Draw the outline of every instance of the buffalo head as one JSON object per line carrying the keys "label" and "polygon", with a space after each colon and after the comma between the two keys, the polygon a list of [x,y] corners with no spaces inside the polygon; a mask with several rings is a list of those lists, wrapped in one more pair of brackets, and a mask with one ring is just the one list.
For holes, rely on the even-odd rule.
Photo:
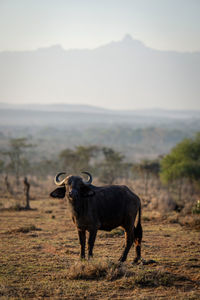
{"label": "buffalo head", "polygon": [[67,173],[61,172],[56,175],[54,179],[55,184],[59,187],[52,192],[51,192],[50,196],[54,198],[64,198],[66,195],[70,202],[76,201],[82,197],[88,197],[93,195],[94,193],[91,188],[92,179],[92,175],[88,172],[81,172],[84,174],[88,175],[89,178],[88,181],[84,181],[82,177],[76,176],[70,176],[72,175],[67,176],[62,180],[60,182],[59,177],[62,175]]}

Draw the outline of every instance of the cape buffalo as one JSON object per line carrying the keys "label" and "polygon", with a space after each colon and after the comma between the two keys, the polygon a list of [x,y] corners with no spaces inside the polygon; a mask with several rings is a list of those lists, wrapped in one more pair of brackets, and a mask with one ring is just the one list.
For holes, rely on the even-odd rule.
{"label": "cape buffalo", "polygon": [[[56,185],[58,186],[50,195],[51,197],[58,198],[62,198],[67,197],[71,208],[72,215],[72,219],[77,228],[81,247],[81,258],[85,258],[86,229],[89,233],[88,244],[88,258],[93,257],[93,249],[96,236],[98,230],[110,231],[120,225],[125,231],[125,245],[124,250],[119,260],[122,262],[126,260],[129,251],[134,241],[136,245],[136,256],[133,262],[137,262],[141,256],[142,225],[141,227],[141,203],[139,197],[130,190],[127,186],[117,185],[110,185],[98,187],[91,184],[92,182],[92,177],[90,173],[86,172],[81,172],[88,175],[89,179],[86,183],[80,176],[68,176],[60,181],[59,178],[62,174],[67,174],[62,172],[56,175],[54,180]],[[137,214],[138,212],[138,219],[136,227],[134,225]]]}

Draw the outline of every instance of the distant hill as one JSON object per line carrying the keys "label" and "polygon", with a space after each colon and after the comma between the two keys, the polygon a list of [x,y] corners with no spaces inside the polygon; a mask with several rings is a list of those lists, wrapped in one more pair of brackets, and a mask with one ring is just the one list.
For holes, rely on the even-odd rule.
{"label": "distant hill", "polygon": [[0,53],[0,80],[1,84],[0,95],[0,102],[25,102],[29,103],[34,102],[83,103],[101,103],[102,106],[109,107],[112,101],[118,107],[156,107],[160,107],[160,103],[164,103],[168,107],[195,107],[199,100],[200,90],[199,77],[200,79],[200,52],[190,53],[182,53],[171,51],[160,51],[149,48],[139,41],[133,39],[128,34],[121,41],[113,42],[98,48],[91,50],[86,49],[80,50],[65,50],[58,45],[47,48],[41,48],[35,51],[3,52]]}
{"label": "distant hill", "polygon": [[45,104],[47,105],[39,104],[15,104],[1,103],[0,101],[0,109],[22,110],[33,111],[45,111],[64,112],[62,111],[71,112],[76,112],[85,113],[83,112],[92,113],[106,113],[110,111],[107,109],[102,108],[94,106],[88,105],[67,104],[59,103],[61,104]]}
{"label": "distant hill", "polygon": [[200,111],[186,110],[179,111],[177,110],[171,110],[153,109],[125,111],[123,110],[110,110],[93,106],[85,105],[60,104],[48,105],[29,104],[17,105],[12,105],[4,103],[0,103],[0,126],[28,126],[30,125],[39,127],[42,126],[62,126],[66,127],[91,126],[126,125],[141,127],[152,126],[166,126],[168,127],[183,124],[191,124],[195,122],[200,122]]}

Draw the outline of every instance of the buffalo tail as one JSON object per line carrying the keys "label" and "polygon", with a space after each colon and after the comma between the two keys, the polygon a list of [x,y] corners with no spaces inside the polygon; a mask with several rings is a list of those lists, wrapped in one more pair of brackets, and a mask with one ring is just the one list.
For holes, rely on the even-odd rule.
{"label": "buffalo tail", "polygon": [[138,221],[136,227],[134,227],[134,236],[135,240],[139,241],[140,243],[142,239],[143,230],[142,232],[141,219],[141,204],[139,207]]}

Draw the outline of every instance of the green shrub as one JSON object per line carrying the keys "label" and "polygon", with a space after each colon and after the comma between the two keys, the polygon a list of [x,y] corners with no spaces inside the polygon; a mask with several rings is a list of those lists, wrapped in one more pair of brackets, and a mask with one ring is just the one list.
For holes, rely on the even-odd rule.
{"label": "green shrub", "polygon": [[195,214],[200,214],[200,201],[199,199],[194,207],[193,206],[192,213]]}

